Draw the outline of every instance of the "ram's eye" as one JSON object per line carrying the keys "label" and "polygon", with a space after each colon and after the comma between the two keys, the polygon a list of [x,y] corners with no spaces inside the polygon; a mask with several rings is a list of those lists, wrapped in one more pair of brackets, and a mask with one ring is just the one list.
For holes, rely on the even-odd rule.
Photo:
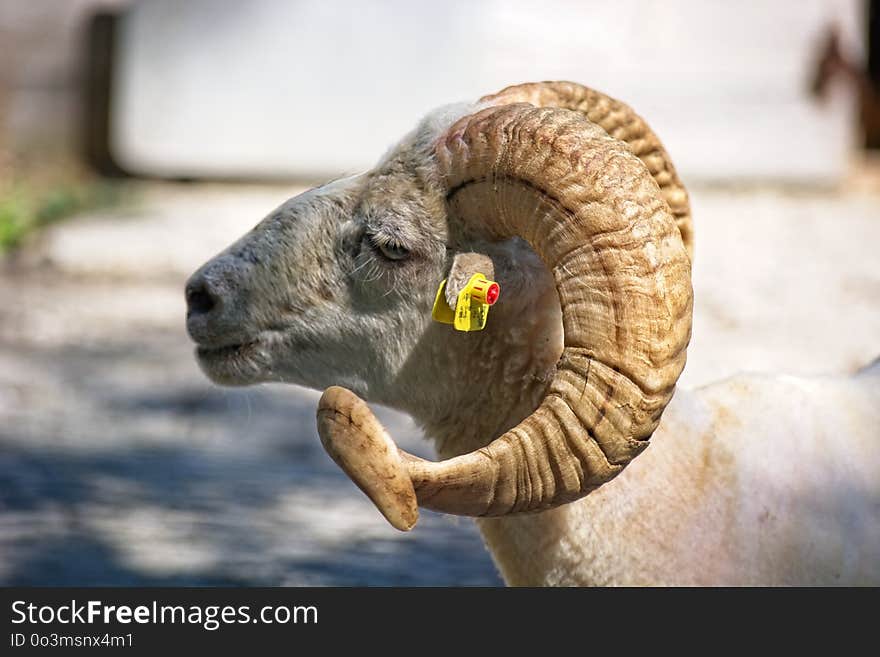
{"label": "ram's eye", "polygon": [[410,254],[409,249],[399,243],[385,239],[378,239],[374,237],[370,239],[377,250],[386,258],[393,261],[399,261],[407,258]]}

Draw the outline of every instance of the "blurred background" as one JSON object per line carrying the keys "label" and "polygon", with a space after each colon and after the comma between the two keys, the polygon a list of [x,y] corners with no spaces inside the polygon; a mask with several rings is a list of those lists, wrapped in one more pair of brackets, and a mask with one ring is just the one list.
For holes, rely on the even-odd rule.
{"label": "blurred background", "polygon": [[[814,375],[853,372],[880,354],[880,119],[880,2],[865,0],[783,0],[775,3],[686,0],[545,1],[263,0],[0,0],[0,584],[86,585],[323,584],[435,585],[501,583],[471,522],[429,513],[411,535],[394,532],[321,450],[314,426],[315,392],[275,384],[240,390],[214,388],[198,372],[184,328],[183,284],[189,273],[290,196],[319,181],[368,167],[427,111],[440,104],[471,99],[523,81],[570,78],[633,104],[660,134],[691,192],[696,231],[694,333],[682,386],[698,386],[744,371]],[[409,419],[388,410],[381,416],[408,450],[432,454]]]}

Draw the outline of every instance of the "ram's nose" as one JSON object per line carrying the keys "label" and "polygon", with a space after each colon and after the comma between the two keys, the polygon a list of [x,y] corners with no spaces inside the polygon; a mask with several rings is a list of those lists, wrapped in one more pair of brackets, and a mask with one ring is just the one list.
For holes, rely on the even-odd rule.
{"label": "ram's nose", "polygon": [[187,318],[195,316],[206,316],[216,309],[221,307],[221,298],[219,293],[211,283],[201,274],[197,274],[190,279],[186,286],[185,292],[187,307]]}
{"label": "ram's nose", "polygon": [[242,293],[243,286],[247,278],[246,264],[236,258],[228,256],[220,256],[206,264],[191,276],[185,287],[185,295],[187,307],[186,325],[189,335],[195,342],[205,346],[220,346],[236,338],[241,331],[246,330],[246,309],[241,301],[247,296]]}

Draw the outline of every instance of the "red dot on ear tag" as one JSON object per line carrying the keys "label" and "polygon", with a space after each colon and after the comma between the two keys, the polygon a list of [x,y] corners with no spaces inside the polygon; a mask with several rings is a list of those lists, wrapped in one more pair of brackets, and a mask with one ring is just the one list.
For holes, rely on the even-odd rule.
{"label": "red dot on ear tag", "polygon": [[500,294],[500,288],[498,284],[493,282],[490,285],[486,293],[486,303],[489,305],[493,305],[497,300]]}

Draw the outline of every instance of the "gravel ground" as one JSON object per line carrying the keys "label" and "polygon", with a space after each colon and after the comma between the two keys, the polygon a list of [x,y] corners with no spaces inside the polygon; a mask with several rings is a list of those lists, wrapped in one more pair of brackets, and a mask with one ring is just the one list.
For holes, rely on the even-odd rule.
{"label": "gravel ground", "polygon": [[[237,390],[214,388],[197,370],[183,326],[182,282],[195,267],[247,229],[296,190],[273,187],[159,185],[146,187],[136,207],[59,224],[2,266],[0,281],[0,584],[57,585],[361,585],[496,585],[501,582],[471,522],[426,512],[417,529],[408,535],[395,532],[325,455],[315,434],[314,411],[318,393],[288,386],[269,385]],[[745,370],[808,374],[855,370],[880,353],[880,194],[864,189],[831,193],[761,189],[696,189],[693,194],[697,231],[695,332],[683,385],[700,385]],[[382,417],[408,450],[431,455],[410,419],[387,410]]]}

